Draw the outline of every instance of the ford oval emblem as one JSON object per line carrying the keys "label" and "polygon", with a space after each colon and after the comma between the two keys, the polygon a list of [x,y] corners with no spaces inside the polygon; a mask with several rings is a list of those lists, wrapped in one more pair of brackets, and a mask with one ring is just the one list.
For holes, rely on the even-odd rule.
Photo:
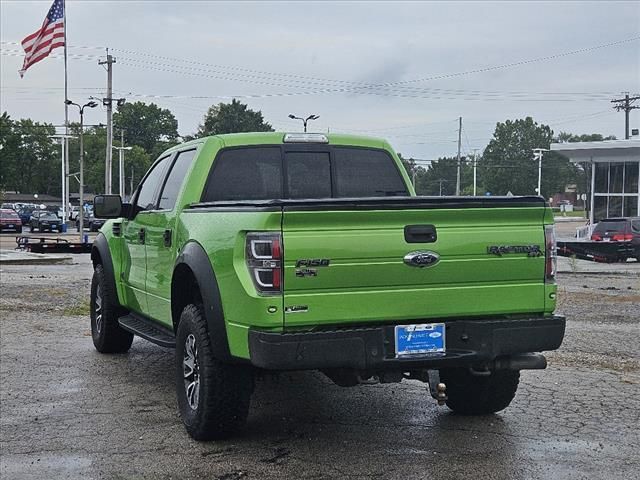
{"label": "ford oval emblem", "polygon": [[407,254],[404,258],[404,263],[410,266],[422,268],[427,267],[433,266],[438,262],[440,257],[437,253],[430,251],[415,251]]}

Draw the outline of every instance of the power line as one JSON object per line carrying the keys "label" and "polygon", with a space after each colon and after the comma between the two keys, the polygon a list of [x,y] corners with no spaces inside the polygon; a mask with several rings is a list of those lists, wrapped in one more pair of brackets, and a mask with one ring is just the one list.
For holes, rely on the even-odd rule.
{"label": "power line", "polygon": [[[323,93],[364,93],[393,96],[401,96],[388,91],[388,87],[394,87],[402,92],[407,92],[406,97],[415,98],[407,93],[428,93],[427,98],[433,98],[433,94],[444,93],[450,95],[465,95],[471,97],[502,99],[506,96],[514,96],[531,95],[524,92],[496,92],[462,91],[438,89],[423,90],[405,86],[410,84],[483,72],[538,62],[591,51],[599,49],[618,45],[638,40],[640,36],[632,38],[542,57],[447,74],[404,81],[372,84],[342,80],[326,79],[295,74],[268,72],[242,67],[226,66],[175,58],[128,50],[115,49],[122,52],[145,57],[204,66],[213,67],[219,70],[213,70],[128,58],[122,58],[123,63],[130,62],[129,66],[136,68],[146,68],[186,75],[194,75],[227,80],[238,80],[275,86],[294,86],[303,81],[307,84],[311,82],[322,85],[335,84],[346,85],[335,89],[332,85],[328,88],[318,89],[308,91],[291,93],[287,95],[309,95]],[[96,55],[70,54],[72,58],[78,59],[95,60]],[[277,83],[265,80],[264,76],[284,78],[286,83]],[[521,98],[522,101],[572,101],[565,99],[558,99],[550,100]],[[203,71],[215,75],[206,75],[195,72],[179,71],[186,69]],[[18,51],[8,52],[3,50],[2,55],[23,54]],[[568,95],[562,92],[550,92],[543,95]],[[243,72],[242,74],[225,72],[220,72],[219,69]],[[595,99],[604,94],[598,93],[590,93]],[[2,42],[16,46],[18,42]],[[81,47],[89,49],[95,49],[99,47]],[[540,91],[533,94],[539,95]]]}

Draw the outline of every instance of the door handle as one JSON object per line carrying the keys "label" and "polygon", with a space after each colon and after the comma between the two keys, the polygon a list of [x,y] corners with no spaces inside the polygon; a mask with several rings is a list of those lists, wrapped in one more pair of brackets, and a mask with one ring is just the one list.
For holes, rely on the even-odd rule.
{"label": "door handle", "polygon": [[437,236],[436,227],[433,225],[408,225],[404,227],[404,235],[406,243],[431,243],[436,242]]}
{"label": "door handle", "polygon": [[139,241],[140,244],[144,244],[145,242],[146,233],[144,228],[141,228],[138,233],[138,237]]}
{"label": "door handle", "polygon": [[163,236],[164,246],[166,247],[170,247],[172,243],[172,231],[171,229],[167,229],[163,232]]}

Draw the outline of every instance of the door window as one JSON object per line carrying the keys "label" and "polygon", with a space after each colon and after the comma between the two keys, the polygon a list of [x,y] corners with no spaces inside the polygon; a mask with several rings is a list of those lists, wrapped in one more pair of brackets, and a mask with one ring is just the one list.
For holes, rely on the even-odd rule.
{"label": "door window", "polygon": [[185,177],[194,157],[195,157],[196,149],[184,151],[179,153],[173,164],[162,191],[159,202],[159,209],[164,210],[172,210],[175,205],[179,191],[184,182]]}
{"label": "door window", "polygon": [[146,210],[150,210],[155,209],[157,192],[160,185],[165,175],[166,170],[171,160],[171,156],[166,156],[155,163],[139,188],[139,192],[136,201],[136,205],[139,209]]}

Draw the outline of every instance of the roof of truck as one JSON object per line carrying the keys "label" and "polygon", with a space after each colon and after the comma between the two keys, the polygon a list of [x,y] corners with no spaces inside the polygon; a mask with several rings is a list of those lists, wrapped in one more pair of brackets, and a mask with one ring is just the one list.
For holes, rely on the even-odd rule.
{"label": "roof of truck", "polygon": [[[225,147],[230,147],[248,145],[265,145],[272,144],[276,145],[283,144],[285,135],[289,134],[304,135],[300,132],[250,132],[248,133],[243,133],[223,134],[200,138],[180,145],[183,146],[192,143],[199,143],[211,139],[222,141]],[[388,142],[381,138],[356,135],[332,133],[322,133],[310,132],[309,135],[322,135],[328,139],[328,145],[341,145],[358,146],[376,148],[390,148]],[[299,142],[300,143],[308,144],[314,142]],[[293,144],[297,142],[288,142]]]}

